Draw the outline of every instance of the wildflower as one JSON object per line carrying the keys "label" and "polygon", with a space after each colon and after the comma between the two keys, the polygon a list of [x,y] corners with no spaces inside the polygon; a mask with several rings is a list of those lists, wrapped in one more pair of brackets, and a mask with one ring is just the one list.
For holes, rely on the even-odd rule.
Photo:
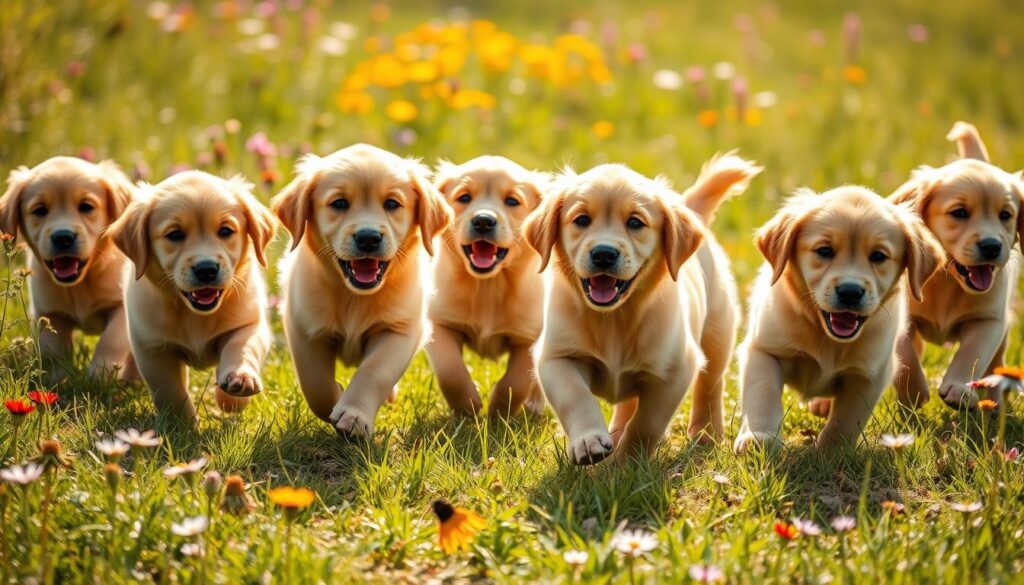
{"label": "wildflower", "polygon": [[698,113],[697,120],[699,125],[704,128],[713,128],[719,123],[719,115],[717,111],[713,110],[704,110]]}
{"label": "wildflower", "polygon": [[901,503],[893,501],[885,501],[881,504],[883,509],[888,510],[891,516],[895,517],[901,514],[905,511],[905,506]]}
{"label": "wildflower", "polygon": [[204,555],[205,551],[202,543],[184,543],[180,548],[181,553],[185,556],[191,556],[200,557]]}
{"label": "wildflower", "polygon": [[221,511],[238,516],[243,516],[255,509],[256,505],[249,496],[246,491],[246,486],[244,481],[239,475],[231,475],[226,478],[225,485],[225,495],[221,507]]}
{"label": "wildflower", "polygon": [[723,81],[732,79],[736,74],[736,66],[730,62],[720,62],[713,65],[711,71],[713,76],[718,79]]}
{"label": "wildflower", "polygon": [[951,507],[956,511],[964,514],[968,514],[976,512],[982,509],[983,505],[980,501],[971,502],[964,500],[966,501],[952,502]]}
{"label": "wildflower", "polygon": [[746,118],[749,95],[748,85],[745,78],[741,76],[734,79],[732,85],[732,89],[735,102],[737,117],[740,121]]}
{"label": "wildflower", "polygon": [[801,535],[808,537],[815,537],[820,535],[822,531],[820,526],[810,520],[805,520],[798,518],[794,518],[792,521],[792,526],[796,528]]}
{"label": "wildflower", "polygon": [[867,73],[864,68],[856,65],[849,65],[843,68],[843,76],[850,83],[859,85],[865,83],[867,79]]}
{"label": "wildflower", "polygon": [[373,97],[366,93],[359,91],[343,91],[336,97],[336,104],[342,112],[347,114],[366,115],[372,112],[375,105]]}
{"label": "wildflower", "polygon": [[913,434],[901,434],[897,435],[883,434],[881,437],[881,443],[885,446],[898,451],[912,444],[915,439]]}
{"label": "wildflower", "polygon": [[1011,391],[1024,392],[1024,370],[1017,368],[1009,368],[1001,367],[995,369],[993,374],[977,380],[967,383],[972,388],[981,388],[994,392],[1005,393]]}
{"label": "wildflower", "polygon": [[615,127],[613,123],[607,120],[600,120],[602,121],[595,122],[592,127],[592,131],[595,136],[601,139],[606,139],[611,137],[615,131]]}
{"label": "wildflower", "polygon": [[37,463],[31,462],[23,465],[16,465],[0,470],[0,479],[6,482],[26,486],[34,482],[40,478],[45,468]]}
{"label": "wildflower", "polygon": [[724,580],[724,573],[718,566],[712,565],[694,564],[689,567],[689,575],[694,582],[703,583],[714,583]]}
{"label": "wildflower", "polygon": [[212,500],[218,496],[222,485],[222,479],[220,474],[216,471],[210,471],[204,476],[203,488],[204,492],[208,498]]}
{"label": "wildflower", "polygon": [[28,398],[37,405],[44,405],[49,406],[54,404],[58,400],[58,396],[55,392],[37,391],[31,391],[27,393]]}
{"label": "wildflower", "polygon": [[842,23],[842,38],[847,60],[852,63],[856,61],[859,48],[861,29],[861,22],[858,14],[851,12],[844,15]]}
{"label": "wildflower", "polygon": [[151,448],[158,447],[161,443],[161,439],[153,430],[139,431],[133,428],[115,432],[115,437],[129,444],[133,449]]}
{"label": "wildflower", "polygon": [[680,89],[683,84],[683,77],[677,71],[665,69],[662,69],[655,72],[652,80],[653,84],[656,88],[668,91],[674,91]]}
{"label": "wildflower", "polygon": [[172,480],[180,476],[191,482],[195,475],[201,471],[204,466],[209,462],[206,458],[202,457],[185,463],[180,463],[166,468],[163,472],[165,479]]}
{"label": "wildflower", "polygon": [[777,93],[770,91],[761,91],[754,94],[752,97],[753,104],[758,108],[767,109],[775,106],[778,102]]}
{"label": "wildflower", "polygon": [[260,173],[260,181],[267,189],[271,189],[280,178],[278,173],[275,169],[267,167],[262,169]]}
{"label": "wildflower", "polygon": [[798,537],[800,533],[799,529],[795,526],[782,521],[776,521],[773,527],[774,532],[784,540],[789,541]]}
{"label": "wildflower", "polygon": [[296,511],[307,507],[312,504],[315,498],[315,492],[306,488],[296,488],[288,486],[283,486],[269,490],[268,496],[272,503],[283,508],[287,511]]}
{"label": "wildflower", "polygon": [[405,123],[414,120],[418,115],[419,111],[417,106],[412,102],[405,100],[393,100],[385,107],[385,112],[388,117],[394,121],[400,123]]}
{"label": "wildflower", "polygon": [[651,533],[640,530],[625,530],[616,533],[611,540],[611,546],[618,551],[631,557],[638,557],[655,549],[658,544],[657,538]]}
{"label": "wildflower", "polygon": [[236,119],[232,118],[225,121],[224,125],[225,131],[229,134],[237,134],[241,129],[241,122]]}
{"label": "wildflower", "polygon": [[856,520],[852,517],[843,515],[832,518],[831,525],[834,530],[838,532],[846,532],[852,530],[856,527]]}
{"label": "wildflower", "polygon": [[450,554],[461,549],[466,549],[476,533],[486,526],[486,521],[474,512],[460,507],[455,507],[442,500],[435,500],[431,506],[438,522],[439,538],[439,545],[445,553]]}
{"label": "wildflower", "polygon": [[117,463],[129,449],[129,445],[125,442],[117,438],[109,438],[98,441],[95,446],[97,450],[104,455],[108,462]]}
{"label": "wildflower", "polygon": [[257,132],[248,139],[245,144],[245,149],[250,152],[260,157],[269,157],[276,156],[277,151],[276,146],[272,143],[264,132]]}
{"label": "wildflower", "polygon": [[725,485],[729,483],[729,477],[723,474],[717,473],[712,478],[714,482],[720,485]]}
{"label": "wildflower", "polygon": [[589,560],[589,554],[587,551],[579,550],[568,550],[563,552],[562,556],[564,561],[571,566],[576,567],[584,565]]}
{"label": "wildflower", "polygon": [[55,469],[58,467],[70,467],[73,461],[70,457],[63,453],[62,447],[59,441],[55,440],[45,440],[40,443],[40,453],[35,459],[36,462],[41,464],[47,470]]}
{"label": "wildflower", "polygon": [[928,41],[929,37],[929,30],[924,24],[910,24],[907,29],[907,35],[910,40],[915,43],[924,43]]}
{"label": "wildflower", "polygon": [[1019,451],[1017,447],[1013,447],[1008,451],[1003,454],[1004,460],[1010,462],[1014,462],[1018,460],[1019,456]]}
{"label": "wildflower", "polygon": [[205,531],[209,525],[209,519],[205,516],[201,516],[190,517],[186,518],[179,523],[171,523],[171,532],[177,536],[186,537],[193,537],[198,535]]}
{"label": "wildflower", "polygon": [[106,482],[112,493],[116,493],[119,485],[122,474],[121,467],[115,463],[108,463],[104,465],[103,472]]}
{"label": "wildflower", "polygon": [[705,69],[700,66],[691,66],[686,69],[685,74],[686,81],[692,84],[702,84],[706,79],[707,75]]}
{"label": "wildflower", "polygon": [[977,407],[981,410],[986,412],[990,412],[996,410],[999,404],[995,401],[990,399],[983,399],[978,402]]}
{"label": "wildflower", "polygon": [[642,43],[634,42],[635,43],[630,43],[626,50],[626,58],[629,63],[640,63],[646,60],[647,56],[647,52],[646,48]]}
{"label": "wildflower", "polygon": [[20,426],[26,416],[35,410],[35,408],[30,402],[23,400],[7,400],[4,404],[11,416],[12,423],[15,427]]}

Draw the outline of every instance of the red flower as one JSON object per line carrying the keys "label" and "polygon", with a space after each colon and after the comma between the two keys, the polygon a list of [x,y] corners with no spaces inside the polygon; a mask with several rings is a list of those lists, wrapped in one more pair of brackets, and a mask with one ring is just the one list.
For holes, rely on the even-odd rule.
{"label": "red flower", "polygon": [[8,400],[3,403],[12,416],[24,416],[29,414],[35,410],[35,408],[30,402],[23,400]]}
{"label": "red flower", "polygon": [[58,400],[58,396],[55,392],[33,391],[27,393],[29,399],[36,404],[52,405]]}
{"label": "red flower", "polygon": [[774,525],[774,532],[783,539],[788,541],[794,539],[799,535],[799,531],[797,527],[791,524],[781,521],[777,521]]}

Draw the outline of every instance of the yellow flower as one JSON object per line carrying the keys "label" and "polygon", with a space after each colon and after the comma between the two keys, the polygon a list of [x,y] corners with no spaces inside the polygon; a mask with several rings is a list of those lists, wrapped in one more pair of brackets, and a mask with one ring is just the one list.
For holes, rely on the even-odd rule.
{"label": "yellow flower", "polygon": [[984,399],[979,401],[977,405],[980,410],[988,412],[994,410],[998,407],[998,403],[996,401],[989,399]]}
{"label": "yellow flower", "polygon": [[614,124],[612,122],[605,120],[600,120],[602,121],[595,122],[592,127],[592,131],[595,136],[601,139],[605,139],[609,138],[614,134],[615,130]]}
{"label": "yellow flower", "polygon": [[850,65],[843,68],[843,77],[849,82],[853,84],[862,84],[866,82],[867,78],[867,71],[862,67],[854,65]]}
{"label": "yellow flower", "polygon": [[466,52],[464,47],[450,45],[442,48],[435,54],[435,60],[440,70],[441,75],[446,76],[452,76],[459,72],[464,66],[466,59]]}
{"label": "yellow flower", "polygon": [[719,121],[719,115],[717,111],[713,110],[704,110],[698,113],[697,120],[699,125],[704,128],[711,128],[717,125]]}
{"label": "yellow flower", "polygon": [[336,103],[341,110],[347,114],[366,115],[372,112],[374,108],[374,102],[373,97],[366,93],[358,91],[341,91],[336,98]]}
{"label": "yellow flower", "polygon": [[503,32],[497,32],[478,40],[475,47],[481,63],[485,68],[497,72],[504,72],[511,68],[518,41],[513,35]]}
{"label": "yellow flower", "polygon": [[480,19],[472,21],[470,27],[473,35],[479,37],[484,36],[498,32],[498,27],[494,22]]}
{"label": "yellow flower", "polygon": [[439,68],[437,64],[431,61],[416,61],[411,63],[407,67],[407,73],[409,81],[420,83],[428,83],[437,79],[439,72]]}
{"label": "yellow flower", "polygon": [[760,126],[763,121],[763,114],[761,110],[753,107],[745,112],[744,119],[745,125],[753,127]]}
{"label": "yellow flower", "polygon": [[370,79],[373,84],[383,88],[391,89],[399,87],[405,83],[407,77],[405,71],[404,65],[394,55],[388,54],[383,54],[373,59],[370,68]]}
{"label": "yellow flower", "polygon": [[550,70],[550,65],[554,56],[552,51],[546,46],[534,44],[522,46],[519,52],[519,56],[526,67],[526,74],[531,77],[540,78],[544,78],[548,77]]}
{"label": "yellow flower", "polygon": [[495,108],[497,101],[494,95],[478,90],[461,90],[450,96],[449,104],[453,109],[460,110],[476,107],[489,110]]}
{"label": "yellow flower", "polygon": [[369,53],[374,53],[379,51],[383,48],[383,43],[382,39],[378,36],[370,36],[365,39],[363,46],[364,50]]}
{"label": "yellow flower", "polygon": [[306,488],[296,488],[288,486],[283,486],[269,490],[268,496],[272,503],[288,510],[296,510],[305,508],[311,505],[315,498],[315,492]]}
{"label": "yellow flower", "polygon": [[590,77],[594,82],[603,84],[612,81],[612,73],[608,67],[602,63],[598,63],[588,66],[588,73]]}
{"label": "yellow flower", "polygon": [[445,553],[450,554],[461,549],[467,549],[475,534],[486,526],[486,521],[474,512],[463,508],[455,507],[441,500],[436,500],[432,506],[438,522],[439,538],[439,545]]}
{"label": "yellow flower", "polygon": [[418,107],[413,103],[406,100],[394,100],[387,105],[385,111],[388,117],[396,122],[403,123],[413,120],[418,116]]}

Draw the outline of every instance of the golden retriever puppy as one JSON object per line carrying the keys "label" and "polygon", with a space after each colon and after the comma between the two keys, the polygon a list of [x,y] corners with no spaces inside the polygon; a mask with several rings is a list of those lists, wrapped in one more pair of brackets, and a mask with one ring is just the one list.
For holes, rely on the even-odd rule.
{"label": "golden retriever puppy", "polygon": [[433,325],[433,336],[426,349],[442,392],[454,413],[473,414],[481,408],[481,398],[461,356],[464,345],[485,358],[495,358],[508,353],[508,364],[505,373],[492,390],[489,409],[491,415],[516,413],[524,403],[529,411],[539,413],[544,408],[543,398],[533,375],[531,348],[540,334],[542,323],[543,280],[539,271],[541,258],[522,238],[522,225],[529,213],[539,205],[546,177],[499,156],[482,156],[460,165],[441,163],[435,176],[435,185],[454,212],[456,222],[443,234],[443,246],[435,265],[436,293],[429,306],[429,316]]}
{"label": "golden retriever puppy", "polygon": [[49,379],[55,382],[64,376],[72,358],[72,334],[75,329],[100,336],[89,369],[90,376],[108,370],[118,370],[122,376],[134,374],[124,308],[124,293],[130,262],[112,243],[105,232],[109,224],[121,215],[133,197],[133,186],[113,162],[107,161],[95,164],[73,157],[54,157],[33,168],[21,167],[10,173],[7,190],[0,199],[0,229],[14,237],[21,233],[29,246],[29,284],[33,318],[47,317],[53,329],[43,328],[40,333],[40,348]]}
{"label": "golden retriever puppy", "polygon": [[[422,251],[433,254],[433,239],[451,223],[450,211],[429,181],[429,170],[419,163],[368,145],[356,144],[324,157],[307,156],[299,163],[296,178],[273,199],[271,207],[292,235],[292,249],[281,273],[281,286],[287,300],[282,313],[286,335],[302,391],[312,411],[347,437],[372,438],[376,413],[382,404],[393,395],[396,384],[429,334],[425,312],[430,287],[430,266]],[[337,360],[358,367],[345,393],[334,378]]]}
{"label": "golden retriever puppy", "polygon": [[[604,164],[578,175],[567,169],[539,208],[526,222],[526,239],[541,254],[542,266],[555,263],[545,292],[543,332],[537,346],[537,371],[545,396],[554,409],[567,436],[569,459],[578,464],[592,464],[612,454],[620,461],[637,452],[650,453],[658,445],[690,386],[695,385],[689,428],[689,437],[705,439],[723,436],[722,403],[723,375],[731,355],[738,313],[734,284],[726,257],[706,226],[726,194],[743,189],[760,168],[733,155],[714,158],[703,170],[696,184],[683,195],[674,192],[665,180],[647,178],[619,164]],[[609,433],[597,398],[616,404]]]}
{"label": "golden retriever puppy", "polygon": [[908,296],[921,300],[924,284],[937,269],[942,259],[941,247],[911,210],[894,205],[864,187],[843,186],[818,195],[809,190],[798,191],[756,235],[755,242],[767,261],[758,276],[750,302],[749,331],[740,348],[740,365],[742,426],[733,448],[740,453],[753,444],[779,445],[783,418],[782,391],[786,384],[805,398],[831,398],[831,414],[817,441],[822,446],[842,441],[855,442],[892,377],[897,362],[895,352],[896,338],[906,330]]}
{"label": "golden retriever puppy", "polygon": [[958,342],[959,346],[939,386],[938,393],[945,403],[955,408],[974,408],[980,397],[967,384],[1002,365],[1012,316],[1010,304],[1020,270],[1020,256],[1013,248],[1024,229],[1024,215],[1021,208],[1024,185],[1021,172],[1011,174],[989,163],[986,149],[974,126],[958,121],[947,138],[958,142],[961,158],[940,168],[922,167],[891,196],[892,201],[912,205],[945,249],[945,269],[927,283],[923,299],[911,303],[912,326],[898,344],[903,366],[895,379],[901,403],[917,406],[929,399],[928,382],[918,360],[924,339],[932,343]]}
{"label": "golden retriever puppy", "polygon": [[135,279],[128,287],[126,299],[131,347],[140,372],[150,389],[157,409],[195,419],[195,410],[188,393],[188,366],[202,368],[216,364],[217,402],[224,411],[240,411],[262,388],[260,369],[271,344],[265,286],[258,264],[266,266],[265,248],[275,233],[275,219],[251,193],[252,186],[239,177],[226,180],[198,171],[189,171],[174,175],[155,185],[141,185],[140,196],[110,228],[111,238],[135,265]]}

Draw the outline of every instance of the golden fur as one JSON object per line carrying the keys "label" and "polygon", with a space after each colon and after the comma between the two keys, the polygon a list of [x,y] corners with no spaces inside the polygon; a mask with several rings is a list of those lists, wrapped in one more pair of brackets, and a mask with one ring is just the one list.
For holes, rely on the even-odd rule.
{"label": "golden fur", "polygon": [[[757,234],[755,241],[767,261],[760,273],[750,300],[749,331],[740,348],[742,427],[733,447],[740,453],[753,444],[779,445],[783,416],[782,389],[787,384],[804,398],[832,399],[817,406],[825,412],[832,406],[828,422],[818,438],[819,445],[857,440],[896,367],[895,345],[897,337],[906,329],[908,297],[920,299],[924,284],[941,263],[941,248],[913,212],[888,202],[864,187],[844,186],[818,195],[808,190],[797,193]],[[863,295],[854,302],[841,291],[857,286]]]}
{"label": "golden fur", "polygon": [[[139,199],[132,203],[121,218],[109,228],[113,241],[134,262],[136,279],[129,285],[126,298],[132,349],[140,372],[150,389],[157,409],[195,419],[195,410],[188,393],[188,366],[203,368],[216,364],[217,400],[224,411],[240,410],[262,387],[260,369],[272,342],[268,323],[265,286],[261,272],[252,257],[265,266],[265,248],[274,234],[275,222],[270,212],[251,195],[252,186],[239,178],[226,180],[198,171],[188,171],[173,176],[154,186],[144,185]],[[217,266],[216,275],[201,279],[199,268]]]}
{"label": "golden fur", "polygon": [[[430,302],[429,314],[433,327],[433,337],[426,350],[437,376],[437,382],[454,412],[470,414],[480,410],[482,400],[462,358],[462,349],[465,345],[485,358],[496,358],[505,353],[509,354],[507,370],[491,392],[489,411],[491,415],[516,413],[525,403],[528,411],[541,412],[545,403],[534,378],[530,351],[542,328],[543,281],[539,272],[540,258],[522,236],[522,225],[529,213],[539,205],[546,178],[543,174],[530,171],[501,156],[481,156],[460,165],[441,163],[435,176],[435,185],[455,214],[454,224],[443,234],[443,246],[435,265],[436,294]],[[473,259],[473,246],[487,245],[486,261]]]}
{"label": "golden fur", "polygon": [[[272,200],[272,209],[292,235],[292,249],[281,272],[281,286],[287,300],[281,315],[301,388],[311,409],[320,418],[331,423],[342,435],[369,438],[373,434],[375,415],[385,400],[392,396],[396,384],[429,333],[426,318],[426,304],[430,290],[429,263],[421,252],[433,253],[433,238],[450,224],[450,211],[429,181],[428,169],[414,160],[405,159],[375,147],[361,144],[350,146],[325,157],[307,156],[299,163],[296,178]],[[347,365],[359,366],[344,393],[334,376],[338,358]],[[380,236],[378,249],[372,253],[361,250],[356,238],[367,230]],[[376,281],[362,282],[368,276]]]}
{"label": "golden fur", "polygon": [[[731,354],[737,318],[735,288],[726,257],[704,224],[728,193],[743,189],[760,168],[733,155],[715,158],[701,173],[696,185],[681,196],[662,179],[650,180],[621,165],[601,165],[582,174],[564,171],[538,210],[529,218],[525,230],[527,240],[541,255],[543,265],[554,264],[547,277],[544,330],[537,346],[537,368],[541,386],[567,434],[569,459],[579,464],[594,463],[615,452],[616,460],[656,448],[691,384],[696,380],[689,430],[691,438],[720,438],[723,431],[722,408],[723,375]],[[596,398],[616,403],[610,433]],[[609,264],[609,250],[614,250],[618,257]]]}
{"label": "golden fur", "polygon": [[[1024,186],[1021,172],[1008,173],[989,163],[987,151],[975,128],[959,121],[946,138],[957,142],[962,158],[939,168],[921,167],[891,197],[893,201],[911,205],[942,244],[948,259],[943,270],[927,284],[923,300],[911,303],[912,327],[900,342],[900,354],[904,367],[895,378],[901,402],[916,406],[928,400],[929,388],[918,358],[925,340],[933,343],[958,342],[959,347],[940,384],[938,394],[949,406],[973,408],[980,397],[966,383],[989,373],[1002,364],[1012,315],[1010,305],[1020,270],[1020,256],[1013,248],[1024,229],[1024,214],[1021,209]],[[981,246],[985,242],[998,243],[999,254],[984,258]],[[970,274],[980,270],[987,288],[980,290],[974,286]]]}
{"label": "golden fur", "polygon": [[[39,343],[49,380],[55,382],[67,372],[72,358],[72,334],[75,329],[100,336],[88,371],[93,376],[114,368],[128,377],[134,375],[124,309],[124,289],[130,264],[105,234],[108,225],[120,216],[133,197],[133,187],[116,165],[109,161],[94,164],[77,158],[54,157],[33,168],[21,167],[10,173],[7,190],[0,199],[0,230],[15,236],[22,235],[31,251],[28,262],[30,270],[29,284],[33,318],[45,317],[53,329],[41,329]],[[73,234],[73,245],[59,250],[53,239],[63,233]]]}

